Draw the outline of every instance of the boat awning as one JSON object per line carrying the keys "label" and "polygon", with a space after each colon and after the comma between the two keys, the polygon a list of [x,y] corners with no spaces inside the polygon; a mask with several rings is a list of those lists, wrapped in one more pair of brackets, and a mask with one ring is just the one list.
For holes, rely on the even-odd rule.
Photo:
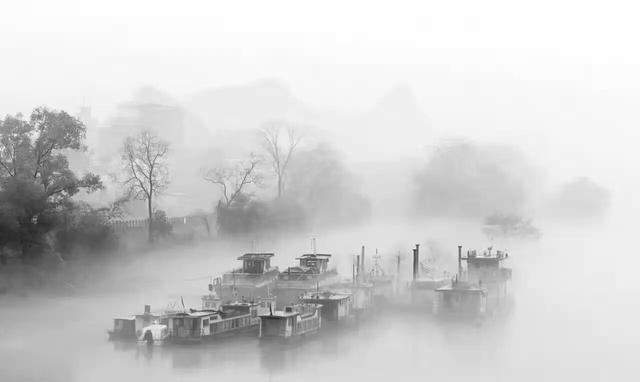
{"label": "boat awning", "polygon": [[241,260],[264,260],[270,258],[274,256],[274,253],[246,253],[236,259]]}

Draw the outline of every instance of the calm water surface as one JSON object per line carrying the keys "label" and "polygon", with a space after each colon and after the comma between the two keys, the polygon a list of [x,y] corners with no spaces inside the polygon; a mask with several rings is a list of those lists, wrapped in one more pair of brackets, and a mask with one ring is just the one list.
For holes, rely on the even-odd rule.
{"label": "calm water surface", "polygon": [[[112,317],[140,310],[145,302],[161,309],[169,296],[185,295],[189,305],[196,306],[198,294],[208,281],[205,269],[219,273],[233,266],[240,249],[214,249],[200,247],[184,251],[157,254],[153,269],[145,266],[146,262],[114,266],[90,290],[64,297],[6,296],[0,298],[0,381],[140,381],[271,380],[275,381],[376,380],[420,380],[435,378],[446,380],[504,381],[577,380],[628,380],[640,337],[636,322],[640,315],[636,304],[639,289],[632,277],[640,262],[625,246],[628,233],[624,227],[605,230],[600,227],[559,228],[548,227],[542,240],[536,243],[509,243],[514,279],[511,290],[516,302],[511,312],[480,326],[438,322],[421,313],[387,309],[355,328],[329,332],[288,347],[262,346],[256,338],[245,337],[207,345],[164,348],[150,348],[107,342],[106,336]],[[341,270],[350,267],[351,255],[357,252],[360,244],[353,236],[374,242],[381,230],[368,228],[358,232],[324,237],[327,247],[337,248],[335,261]],[[385,229],[385,236],[394,237],[393,241],[380,243],[381,248],[391,248],[406,240],[406,253],[419,234],[398,226],[397,231]],[[283,267],[308,245],[305,239],[285,244],[271,244],[282,259],[278,264]],[[455,262],[455,229],[433,225],[429,231],[453,248],[449,262]],[[467,235],[481,246],[481,236]]]}

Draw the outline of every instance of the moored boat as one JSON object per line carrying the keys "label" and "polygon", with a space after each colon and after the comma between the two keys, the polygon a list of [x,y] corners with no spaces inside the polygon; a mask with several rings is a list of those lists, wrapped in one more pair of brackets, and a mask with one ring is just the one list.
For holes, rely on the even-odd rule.
{"label": "moored boat", "polygon": [[274,299],[263,299],[258,302],[238,302],[222,304],[218,310],[192,310],[173,313],[165,317],[162,321],[168,328],[169,341],[173,343],[195,343],[214,340],[226,337],[257,331],[260,323],[259,314],[275,308]]}
{"label": "moored boat", "polygon": [[156,312],[151,312],[151,308],[150,305],[145,305],[143,314],[135,314],[130,316],[116,317],[113,321],[113,329],[107,332],[109,340],[114,341],[136,341],[142,333],[144,327],[146,327],[159,320],[164,316],[164,313]]}
{"label": "moored boat", "polygon": [[138,339],[138,343],[142,344],[151,345],[164,345],[170,338],[170,333],[168,329],[167,325],[161,324],[156,321],[152,324],[143,328],[141,334]]}
{"label": "moored boat", "polygon": [[328,265],[331,254],[321,254],[314,253],[310,254],[304,254],[296,260],[300,261],[298,266],[289,267],[279,274],[275,286],[274,294],[278,295],[278,308],[297,303],[300,298],[304,293],[313,289],[331,284],[337,280],[337,271],[334,269],[328,269]]}
{"label": "moored boat", "polygon": [[300,299],[304,303],[313,303],[322,305],[322,316],[323,320],[326,324],[346,321],[354,317],[353,300],[353,295],[350,293],[338,293],[330,291],[318,291],[314,292],[308,292]]}
{"label": "moored boat", "polygon": [[436,289],[436,297],[433,304],[433,311],[435,315],[450,320],[460,319],[465,320],[479,320],[483,318],[486,313],[487,301],[487,290],[480,285],[477,285],[455,279],[453,279],[449,285],[443,286]]}
{"label": "moored boat", "polygon": [[272,310],[268,313],[260,314],[259,338],[262,340],[272,340],[276,339],[288,341],[316,333],[321,327],[322,323],[322,319],[321,315],[322,305],[318,304],[308,304],[304,303],[287,306],[282,310]]}
{"label": "moored boat", "polygon": [[242,267],[226,273],[211,286],[223,301],[234,301],[243,299],[250,300],[256,300],[259,298],[269,296],[279,273],[278,267],[271,267],[271,258],[275,255],[272,253],[247,253],[237,258],[242,262]]}

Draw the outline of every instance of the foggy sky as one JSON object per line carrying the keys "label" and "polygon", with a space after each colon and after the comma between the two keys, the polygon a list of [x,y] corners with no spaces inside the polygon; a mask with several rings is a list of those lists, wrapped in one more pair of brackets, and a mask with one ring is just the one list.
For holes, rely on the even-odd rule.
{"label": "foggy sky", "polygon": [[[52,2],[29,0],[1,5],[0,40],[4,55],[0,65],[0,114],[27,112],[41,104],[74,112],[82,105],[90,105],[101,122],[138,86],[150,84],[179,97],[210,87],[239,84],[261,78],[279,78],[288,83],[295,95],[314,106],[334,110],[363,110],[371,107],[386,90],[398,84],[410,84],[431,124],[434,137],[463,135],[486,141],[517,143],[553,172],[592,176],[616,188],[615,182],[627,184],[639,161],[632,142],[638,141],[636,106],[639,100],[640,76],[635,69],[640,61],[634,36],[640,35],[632,2],[539,1],[526,6],[506,1],[455,1],[443,3],[351,2],[328,1],[312,5],[291,1],[196,2],[126,1],[117,0],[106,3],[67,0]],[[419,142],[414,149],[424,149],[431,142]]]}
{"label": "foggy sky", "polygon": [[[29,110],[33,104],[50,103],[62,108],[72,108],[85,102],[103,110],[133,86],[150,83],[177,93],[190,92],[207,86],[231,84],[262,77],[280,77],[292,84],[296,92],[313,103],[335,107],[367,107],[375,100],[376,94],[397,82],[410,82],[416,87],[425,105],[436,101],[428,99],[435,94],[448,97],[447,88],[455,90],[448,77],[473,77],[482,82],[497,74],[527,81],[538,80],[557,81],[559,86],[575,86],[593,90],[632,88],[638,85],[640,78],[633,68],[639,61],[638,53],[632,48],[639,31],[629,6],[608,2],[560,1],[539,1],[529,6],[516,5],[508,1],[455,1],[444,4],[369,2],[325,2],[312,6],[294,1],[246,1],[236,2],[186,1],[177,6],[174,2],[117,0],[107,3],[66,0],[53,2],[27,0],[3,5],[0,37],[6,54],[0,75],[2,111]],[[509,98],[486,89],[491,97]],[[482,84],[466,83],[472,88]]]}

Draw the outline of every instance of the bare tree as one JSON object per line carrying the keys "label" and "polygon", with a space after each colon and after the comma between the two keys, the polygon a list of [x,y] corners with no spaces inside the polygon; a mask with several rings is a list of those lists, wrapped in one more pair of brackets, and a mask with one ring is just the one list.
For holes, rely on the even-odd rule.
{"label": "bare tree", "polygon": [[260,184],[261,177],[257,170],[260,159],[252,153],[248,159],[232,166],[211,168],[205,171],[203,175],[203,179],[219,186],[223,195],[225,207],[229,208],[238,197],[243,194],[244,189],[246,194],[246,187],[251,184]]}
{"label": "bare tree", "polygon": [[[271,122],[266,124],[261,130],[261,134],[263,139],[263,146],[270,158],[273,170],[277,177],[278,197],[283,196],[285,189],[285,180],[288,167],[292,156],[302,137],[298,130],[293,126],[285,122]],[[281,138],[283,130],[286,134],[286,138]]]}
{"label": "bare tree", "polygon": [[143,131],[137,135],[126,138],[123,147],[122,158],[127,179],[123,182],[128,189],[131,196],[138,199],[147,201],[149,221],[149,227],[148,238],[149,242],[153,242],[152,224],[153,214],[152,202],[154,197],[163,192],[166,188],[169,182],[168,174],[167,157],[169,149],[169,144],[161,140],[154,134],[148,131]]}

